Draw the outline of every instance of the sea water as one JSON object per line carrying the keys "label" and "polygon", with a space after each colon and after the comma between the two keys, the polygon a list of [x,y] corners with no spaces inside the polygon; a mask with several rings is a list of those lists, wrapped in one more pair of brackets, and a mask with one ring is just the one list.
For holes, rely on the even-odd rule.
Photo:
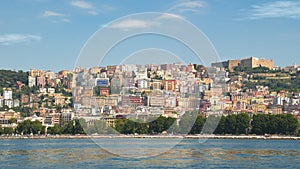
{"label": "sea water", "polygon": [[[148,139],[126,138],[105,138],[97,140],[83,139],[8,139],[0,140],[0,168],[300,168],[300,141],[292,140],[246,140],[224,139],[211,139],[203,142],[196,139],[186,139],[182,140],[170,139]],[[113,143],[113,147],[123,153],[129,150],[134,149],[128,157],[111,151],[104,143]],[[134,145],[143,145],[148,154],[145,156],[138,157],[140,152],[144,152],[142,148],[136,149]],[[168,145],[173,148],[164,149]],[[133,157],[132,153],[137,153],[137,156]],[[172,145],[177,142],[175,146]],[[103,144],[105,146],[100,148]]]}

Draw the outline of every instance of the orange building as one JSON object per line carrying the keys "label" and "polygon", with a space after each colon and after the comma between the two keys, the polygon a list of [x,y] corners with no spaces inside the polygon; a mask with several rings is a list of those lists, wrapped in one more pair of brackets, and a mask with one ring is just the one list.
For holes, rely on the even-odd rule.
{"label": "orange building", "polygon": [[163,84],[164,88],[164,90],[175,90],[176,80],[172,79],[173,80],[164,80]]}
{"label": "orange building", "polygon": [[106,98],[109,94],[109,89],[106,87],[101,87],[100,90],[100,96],[105,96]]}

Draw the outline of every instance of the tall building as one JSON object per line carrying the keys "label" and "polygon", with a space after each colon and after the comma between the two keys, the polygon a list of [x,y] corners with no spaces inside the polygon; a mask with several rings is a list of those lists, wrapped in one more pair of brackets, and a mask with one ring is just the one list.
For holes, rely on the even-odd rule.
{"label": "tall building", "polygon": [[119,94],[122,89],[123,81],[123,77],[121,72],[117,69],[114,74],[112,79],[111,80],[110,84],[111,88],[111,93],[114,94]]}

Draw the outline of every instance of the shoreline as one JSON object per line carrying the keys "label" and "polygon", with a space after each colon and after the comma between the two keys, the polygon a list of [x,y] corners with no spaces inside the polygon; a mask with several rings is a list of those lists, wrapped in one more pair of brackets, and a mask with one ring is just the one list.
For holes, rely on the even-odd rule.
{"label": "shoreline", "polygon": [[253,140],[300,140],[300,137],[293,136],[289,136],[267,135],[49,135],[42,135],[34,136],[31,135],[27,136],[0,136],[0,140],[7,139],[109,139],[124,139],[128,138],[141,139],[241,139],[246,140],[244,139]]}

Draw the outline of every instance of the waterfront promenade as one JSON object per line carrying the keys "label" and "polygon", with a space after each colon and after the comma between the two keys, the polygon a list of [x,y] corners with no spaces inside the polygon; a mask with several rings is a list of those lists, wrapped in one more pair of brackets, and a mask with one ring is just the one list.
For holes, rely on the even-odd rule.
{"label": "waterfront promenade", "polygon": [[0,139],[99,139],[103,138],[120,139],[124,138],[151,139],[250,139],[271,140],[300,140],[300,137],[293,136],[265,135],[34,135],[22,136],[18,135],[20,136],[0,136]]}

